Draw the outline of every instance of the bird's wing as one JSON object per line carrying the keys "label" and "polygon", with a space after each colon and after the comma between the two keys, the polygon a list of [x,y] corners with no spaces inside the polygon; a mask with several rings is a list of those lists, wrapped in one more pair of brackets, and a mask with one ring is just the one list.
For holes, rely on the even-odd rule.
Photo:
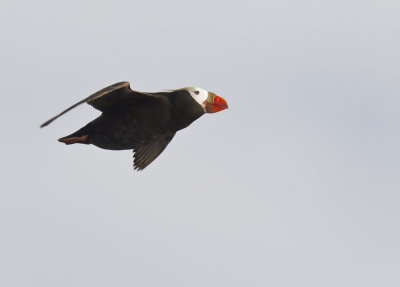
{"label": "bird's wing", "polygon": [[174,133],[167,135],[153,142],[135,149],[134,150],[134,169],[139,171],[142,170],[158,157],[167,146],[174,136],[176,134]]}
{"label": "bird's wing", "polygon": [[131,100],[135,98],[139,99],[139,98],[148,96],[148,94],[134,91],[130,89],[130,85],[129,82],[119,82],[103,89],[95,93],[73,105],[59,114],[50,119],[42,124],[40,127],[45,127],[59,117],[69,111],[81,104],[86,103],[101,111],[103,111],[108,108],[115,105],[120,103],[126,100]]}

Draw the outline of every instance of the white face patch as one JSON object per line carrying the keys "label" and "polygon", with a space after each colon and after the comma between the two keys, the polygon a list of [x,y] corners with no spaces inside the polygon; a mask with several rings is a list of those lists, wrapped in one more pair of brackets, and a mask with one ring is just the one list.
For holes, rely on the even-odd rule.
{"label": "white face patch", "polygon": [[189,87],[183,89],[187,90],[190,94],[203,108],[205,111],[205,107],[204,102],[207,100],[208,96],[208,91],[205,90],[197,87]]}

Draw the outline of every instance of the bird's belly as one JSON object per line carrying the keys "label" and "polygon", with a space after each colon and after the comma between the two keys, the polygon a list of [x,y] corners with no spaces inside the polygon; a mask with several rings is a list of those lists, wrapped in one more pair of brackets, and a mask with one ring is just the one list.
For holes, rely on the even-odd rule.
{"label": "bird's belly", "polygon": [[153,122],[147,119],[135,119],[128,117],[116,117],[110,118],[104,117],[100,117],[92,123],[91,133],[89,135],[89,142],[92,144],[104,149],[115,150],[119,150],[134,149],[153,141],[160,136],[168,132],[168,128],[163,126],[162,122]]}
{"label": "bird's belly", "polygon": [[133,149],[137,144],[137,139],[134,137],[127,135],[120,136],[112,134],[103,134],[93,133],[95,134],[90,134],[89,138],[89,142],[94,145],[100,148],[111,150],[120,150]]}

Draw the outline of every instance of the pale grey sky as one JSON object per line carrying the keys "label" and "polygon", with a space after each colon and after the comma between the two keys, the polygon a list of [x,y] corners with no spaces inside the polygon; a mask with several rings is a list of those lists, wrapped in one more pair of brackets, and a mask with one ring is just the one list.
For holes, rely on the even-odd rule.
{"label": "pale grey sky", "polygon": [[[400,119],[400,5],[398,1],[293,1],[61,1],[33,1],[3,1],[0,11],[0,79],[2,89],[0,111],[1,144],[0,241],[0,286],[202,286],[272,286],[277,287],[400,286],[400,149],[399,123]],[[64,116],[45,129],[38,129],[41,123],[70,105],[103,87],[122,80],[130,81],[133,89],[151,91],[195,85],[213,91],[227,99],[231,109],[217,114],[206,115],[178,134],[160,157],[143,172],[133,172],[131,151],[105,151],[92,146],[65,146],[56,140],[81,127],[100,113],[88,106],[82,106]]]}

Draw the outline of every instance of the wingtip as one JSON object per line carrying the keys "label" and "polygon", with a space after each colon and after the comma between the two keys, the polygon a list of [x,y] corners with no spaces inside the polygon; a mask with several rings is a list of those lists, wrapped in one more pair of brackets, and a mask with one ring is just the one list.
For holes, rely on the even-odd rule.
{"label": "wingtip", "polygon": [[40,126],[40,128],[42,128],[48,125],[49,123],[50,122],[44,122],[46,123],[42,123]]}
{"label": "wingtip", "polygon": [[134,166],[134,171],[139,172],[143,170],[145,168],[137,167],[139,166]]}
{"label": "wingtip", "polygon": [[58,115],[48,120],[40,125],[40,128],[42,128],[50,124],[51,123],[61,115]]}

